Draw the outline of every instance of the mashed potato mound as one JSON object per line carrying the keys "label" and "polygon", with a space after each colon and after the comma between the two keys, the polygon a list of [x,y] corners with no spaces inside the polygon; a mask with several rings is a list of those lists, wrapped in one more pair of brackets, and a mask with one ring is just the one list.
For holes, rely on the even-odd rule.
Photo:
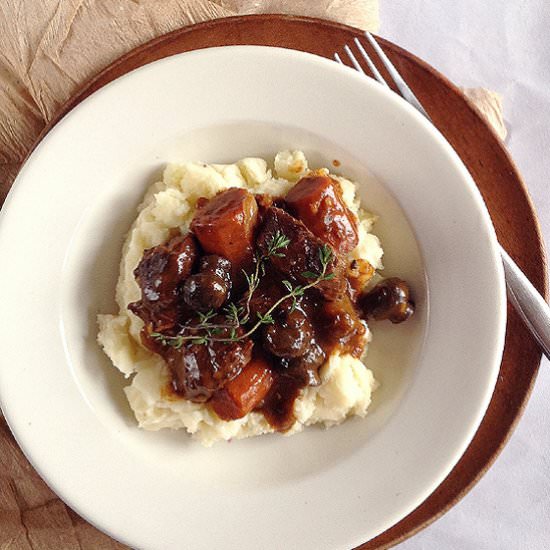
{"label": "mashed potato mound", "polygon": [[[141,428],[151,430],[184,428],[204,445],[209,446],[219,440],[240,439],[274,431],[261,413],[253,412],[238,420],[223,421],[207,406],[171,396],[166,390],[171,375],[163,359],[143,347],[140,342],[140,331],[144,323],[127,309],[128,304],[142,298],[133,273],[145,250],[166,241],[172,228],[179,227],[182,233],[187,233],[199,197],[209,198],[230,187],[244,187],[252,192],[284,196],[301,177],[308,173],[308,163],[302,151],[282,151],[275,156],[273,170],[269,169],[267,162],[259,158],[245,158],[231,165],[208,164],[193,162],[168,165],[161,180],[150,187],[138,209],[138,215],[129,232],[123,247],[119,278],[116,289],[116,300],[120,309],[118,315],[98,315],[99,330],[98,341],[113,363],[132,382],[125,389],[128,400]],[[359,360],[351,356],[334,353],[320,369],[321,386],[304,388],[294,407],[296,421],[285,436],[301,431],[305,426],[320,423],[328,427],[339,423],[351,415],[365,416],[371,400],[371,394],[377,384],[371,371]],[[345,203],[359,218],[359,243],[349,257],[367,259],[375,269],[382,269],[382,249],[378,238],[371,233],[374,217],[360,210],[354,182],[335,176],[341,184]]]}

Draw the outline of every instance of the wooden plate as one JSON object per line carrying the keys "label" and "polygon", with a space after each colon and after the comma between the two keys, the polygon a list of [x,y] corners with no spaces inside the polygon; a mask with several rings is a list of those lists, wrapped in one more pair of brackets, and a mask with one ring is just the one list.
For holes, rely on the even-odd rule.
{"label": "wooden plate", "polygon": [[[499,240],[537,288],[546,295],[546,262],[540,230],[530,198],[518,172],[502,143],[476,110],[453,84],[427,64],[408,52],[389,42],[381,40],[383,47],[428,111],[434,122],[458,153],[471,173],[488,206]],[[360,547],[365,550],[392,546],[417,532],[439,517],[460,499],[484,473],[502,449],[521,415],[537,374],[541,353],[514,310],[509,307],[505,350],[499,377],[493,397],[478,432],[460,461],[446,479],[424,503],[393,527]],[[90,82],[65,105],[57,117],[45,129],[40,138],[68,111],[89,95],[109,82],[135,68],[173,54],[206,47],[241,44],[269,45],[302,50],[331,58],[334,51],[341,51],[344,44],[351,42],[361,31],[344,25],[315,19],[277,15],[260,15],[217,20],[181,29],[154,40],[130,52],[111,65]],[[0,430],[0,452],[13,444],[5,430]]]}

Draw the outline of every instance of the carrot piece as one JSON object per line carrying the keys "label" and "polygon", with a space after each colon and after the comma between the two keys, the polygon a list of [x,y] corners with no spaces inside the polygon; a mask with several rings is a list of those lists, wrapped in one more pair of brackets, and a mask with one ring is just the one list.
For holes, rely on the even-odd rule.
{"label": "carrot piece", "polygon": [[358,245],[357,223],[355,215],[348,209],[343,200],[340,183],[327,175],[311,175],[303,178],[290,190],[285,199],[290,208],[291,212],[303,222],[313,234],[329,244],[339,253],[346,254]]}
{"label": "carrot piece", "polygon": [[222,420],[231,420],[241,418],[258,406],[265,397],[273,384],[273,375],[269,366],[265,359],[261,356],[255,355],[247,366],[245,366],[239,375],[227,384],[223,389],[216,392],[210,401],[211,407]]}
{"label": "carrot piece", "polygon": [[246,190],[239,188],[231,188],[220,193],[205,203],[199,205],[191,224],[191,228],[206,253],[219,255],[231,260],[234,272],[239,272],[243,264],[251,260],[254,240],[254,232],[258,216],[258,207],[254,196]]}

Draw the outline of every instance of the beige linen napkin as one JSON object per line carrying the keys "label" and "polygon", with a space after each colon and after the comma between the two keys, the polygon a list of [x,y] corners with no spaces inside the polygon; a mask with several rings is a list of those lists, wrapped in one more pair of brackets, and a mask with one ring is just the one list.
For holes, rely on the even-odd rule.
{"label": "beige linen napkin", "polygon": [[[0,0],[0,205],[27,152],[41,131],[63,103],[86,81],[127,51],[151,39],[186,25],[215,18],[241,14],[264,13],[284,13],[313,16],[331,19],[376,32],[379,24],[378,0],[62,0]],[[76,549],[105,550],[123,547],[95,529],[66,507],[46,485],[26,460],[0,416],[0,550]],[[486,90],[465,90],[468,95],[489,118],[501,136],[505,135],[500,99]]]}
{"label": "beige linen napkin", "polygon": [[483,88],[462,88],[463,92],[466,96],[478,109],[481,113],[491,125],[499,137],[504,141],[507,136],[507,130],[503,116],[503,104],[502,97],[496,92]]}

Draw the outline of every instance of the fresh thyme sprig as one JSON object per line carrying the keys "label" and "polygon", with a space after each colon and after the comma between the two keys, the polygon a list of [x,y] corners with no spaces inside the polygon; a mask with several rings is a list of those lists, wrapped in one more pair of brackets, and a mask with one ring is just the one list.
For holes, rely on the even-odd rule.
{"label": "fresh thyme sprig", "polygon": [[199,323],[191,327],[185,327],[194,331],[202,331],[202,334],[199,334],[188,337],[184,337],[180,335],[173,337],[156,332],[152,332],[151,336],[163,345],[169,345],[177,349],[181,348],[185,340],[190,340],[194,343],[199,344],[206,344],[209,339],[222,332],[228,326],[224,324],[211,324],[209,320],[216,316],[216,313],[213,309],[205,313],[197,312],[199,319]]}
{"label": "fresh thyme sprig", "polygon": [[250,320],[250,305],[252,297],[259,285],[261,277],[265,275],[265,261],[273,256],[281,258],[286,256],[280,250],[287,247],[290,241],[280,230],[277,230],[268,243],[267,250],[264,255],[256,254],[255,271],[250,275],[243,271],[248,284],[247,296],[244,308],[244,314],[240,317],[239,324],[244,325]]}
{"label": "fresh thyme sprig", "polygon": [[[228,304],[224,309],[227,324],[213,324],[209,321],[217,314],[212,310],[206,313],[198,313],[200,322],[196,325],[183,327],[183,331],[187,330],[196,333],[188,335],[179,334],[175,336],[168,336],[155,332],[150,335],[163,344],[179,349],[185,342],[189,341],[194,344],[206,344],[210,342],[219,342],[228,343],[240,341],[252,335],[260,326],[274,323],[273,312],[286,300],[292,299],[292,312],[297,306],[297,298],[303,296],[305,291],[316,286],[320,283],[334,278],[335,274],[327,271],[333,257],[333,250],[326,244],[319,249],[319,257],[321,268],[319,273],[308,271],[302,273],[303,277],[312,281],[304,285],[293,285],[288,279],[281,282],[288,292],[278,300],[263,314],[257,313],[257,319],[250,329],[241,335],[237,335],[237,329],[250,321],[250,303],[253,293],[258,287],[261,277],[265,272],[263,264],[271,256],[284,257],[284,253],[280,252],[280,248],[286,248],[291,241],[279,231],[273,237],[268,246],[266,254],[257,258],[255,272],[251,275],[245,274],[249,285],[245,306],[238,306],[233,303]],[[229,331],[229,336],[218,337],[223,331]]]}
{"label": "fresh thyme sprig", "polygon": [[281,257],[285,257],[285,254],[281,252],[277,252],[282,248],[286,248],[290,243],[290,239],[285,236],[281,231],[277,230],[268,245],[267,252],[264,257],[266,258],[272,256]]}

